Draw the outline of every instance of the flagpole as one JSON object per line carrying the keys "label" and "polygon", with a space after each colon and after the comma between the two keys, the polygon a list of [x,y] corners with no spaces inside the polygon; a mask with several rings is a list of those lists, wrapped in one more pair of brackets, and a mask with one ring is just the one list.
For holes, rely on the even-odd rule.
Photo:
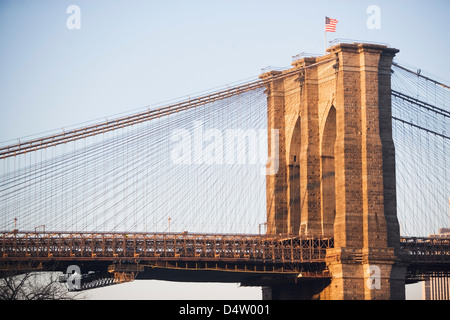
{"label": "flagpole", "polygon": [[329,18],[326,15],[325,20],[325,53],[327,50],[328,45],[327,40],[327,31],[331,32],[335,32],[336,28],[336,24],[338,23],[338,20]]}
{"label": "flagpole", "polygon": [[326,29],[327,23],[327,16],[325,16],[325,29],[324,27],[325,31],[325,53],[326,55],[327,45],[327,33]]}

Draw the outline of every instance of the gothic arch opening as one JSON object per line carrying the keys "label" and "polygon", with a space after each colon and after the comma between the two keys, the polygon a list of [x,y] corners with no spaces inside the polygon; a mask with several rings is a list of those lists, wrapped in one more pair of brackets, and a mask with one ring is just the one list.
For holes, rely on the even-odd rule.
{"label": "gothic arch opening", "polygon": [[334,234],[334,223],[336,211],[335,182],[335,152],[336,130],[336,110],[334,106],[331,106],[325,124],[323,132],[321,150],[321,186],[322,200],[321,211],[322,231],[322,235],[326,237],[332,237]]}
{"label": "gothic arch opening", "polygon": [[300,201],[300,161],[301,139],[301,118],[298,116],[292,135],[291,140],[289,157],[288,176],[289,199],[288,200],[288,232],[291,234],[298,234],[300,225],[301,210]]}

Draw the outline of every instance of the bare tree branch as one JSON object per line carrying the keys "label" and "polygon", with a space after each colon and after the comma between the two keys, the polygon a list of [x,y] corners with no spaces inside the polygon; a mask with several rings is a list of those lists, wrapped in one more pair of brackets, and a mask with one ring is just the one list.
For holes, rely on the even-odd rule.
{"label": "bare tree branch", "polygon": [[32,272],[24,272],[20,273],[16,272],[9,272],[0,279],[0,300],[68,300],[83,299],[84,297],[79,293],[69,292],[65,285],[58,281],[58,272]]}

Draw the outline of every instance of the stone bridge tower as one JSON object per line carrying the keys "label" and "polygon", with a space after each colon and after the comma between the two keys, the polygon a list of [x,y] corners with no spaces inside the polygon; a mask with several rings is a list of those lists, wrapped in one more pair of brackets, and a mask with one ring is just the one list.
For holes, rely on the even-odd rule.
{"label": "stone bridge tower", "polygon": [[[261,79],[273,79],[267,86],[268,102],[268,129],[279,129],[279,169],[276,174],[267,176],[267,233],[334,238],[335,247],[327,253],[327,266],[332,276],[330,284],[325,285],[312,282],[308,288],[295,288],[294,294],[283,295],[283,288],[265,288],[272,291],[273,298],[305,297],[306,290],[309,298],[330,299],[404,299],[404,270],[397,262],[396,254],[399,244],[399,227],[396,210],[395,158],[391,122],[391,68],[392,60],[398,50],[379,45],[367,44],[346,44],[342,43],[328,49],[325,56],[314,58],[303,58],[292,63],[293,68],[285,71],[272,71],[261,75]],[[289,75],[278,77],[283,73],[297,70]]]}

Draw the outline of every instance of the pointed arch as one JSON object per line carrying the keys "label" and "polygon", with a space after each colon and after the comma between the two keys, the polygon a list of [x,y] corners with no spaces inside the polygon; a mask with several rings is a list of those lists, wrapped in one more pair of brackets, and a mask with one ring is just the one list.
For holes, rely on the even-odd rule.
{"label": "pointed arch", "polygon": [[332,237],[334,234],[334,223],[336,211],[335,180],[335,153],[336,131],[336,108],[332,105],[329,110],[324,127],[322,136],[321,155],[321,188],[322,198],[321,211],[322,233],[323,236]]}
{"label": "pointed arch", "polygon": [[300,225],[301,217],[300,192],[300,161],[301,139],[301,118],[298,117],[295,124],[291,138],[289,154],[288,179],[289,196],[288,205],[288,233],[293,234],[298,234]]}

